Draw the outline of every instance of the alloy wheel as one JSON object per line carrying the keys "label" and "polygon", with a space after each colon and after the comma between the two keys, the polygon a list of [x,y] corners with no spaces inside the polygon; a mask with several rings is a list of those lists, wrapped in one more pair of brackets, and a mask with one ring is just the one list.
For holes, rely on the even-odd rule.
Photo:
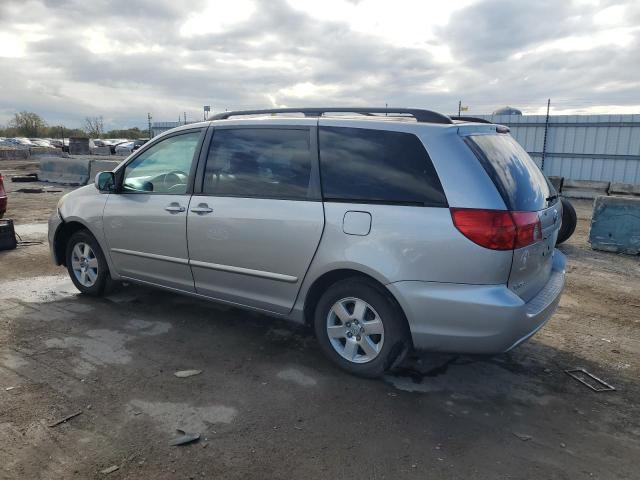
{"label": "alloy wheel", "polygon": [[92,287],[95,283],[98,277],[98,260],[94,252],[89,244],[83,242],[79,242],[74,247],[71,254],[71,259],[72,269],[76,278],[81,285],[88,288]]}
{"label": "alloy wheel", "polygon": [[381,351],[384,341],[384,328],[383,321],[373,307],[364,300],[353,297],[339,299],[331,308],[327,317],[326,328],[327,334],[332,346],[337,353],[347,360],[354,363],[366,363],[375,359]]}

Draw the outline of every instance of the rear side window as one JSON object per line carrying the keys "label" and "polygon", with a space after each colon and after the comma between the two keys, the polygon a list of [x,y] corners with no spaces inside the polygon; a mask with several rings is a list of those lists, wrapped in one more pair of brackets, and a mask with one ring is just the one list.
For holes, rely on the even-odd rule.
{"label": "rear side window", "polygon": [[557,201],[557,194],[544,175],[525,150],[510,135],[495,134],[491,135],[477,135],[465,137],[465,141],[474,152],[489,175],[492,179],[508,208],[514,211],[539,211],[549,206]]}
{"label": "rear side window", "polygon": [[311,178],[312,156],[310,146],[310,131],[306,129],[267,129],[244,128],[240,129],[217,129],[214,133],[206,165],[203,188],[205,194],[230,196],[293,199],[310,199],[312,187],[310,184]]}
{"label": "rear side window", "polygon": [[415,135],[407,133],[355,128],[329,127],[320,127],[319,136],[322,187],[325,200],[371,203],[398,203],[425,206],[443,207],[448,205],[441,185],[432,163],[422,143]]}

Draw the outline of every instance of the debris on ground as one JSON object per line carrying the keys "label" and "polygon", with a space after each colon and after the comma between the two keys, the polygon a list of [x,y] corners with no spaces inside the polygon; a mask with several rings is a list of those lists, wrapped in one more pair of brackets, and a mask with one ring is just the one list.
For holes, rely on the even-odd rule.
{"label": "debris on ground", "polygon": [[203,370],[197,370],[193,369],[195,370],[188,370],[178,371],[174,373],[175,376],[179,378],[185,378],[197,375],[203,372],[201,371]]}
{"label": "debris on ground", "polygon": [[200,434],[196,433],[189,433],[179,429],[176,431],[182,435],[176,438],[169,443],[170,446],[176,446],[185,445],[194,442],[198,441],[200,438]]}
{"label": "debris on ground", "polygon": [[514,436],[515,436],[522,441],[528,441],[532,439],[532,437],[531,435],[514,432],[512,432]]}
{"label": "debris on ground", "polygon": [[115,465],[114,465],[100,471],[101,474],[109,474],[119,470],[119,466]]}
{"label": "debris on ground", "polygon": [[23,193],[44,193],[44,189],[42,188],[20,188],[22,189],[17,189],[16,192]]}
{"label": "debris on ground", "polygon": [[21,193],[29,193],[33,194],[46,193],[58,193],[62,192],[62,190],[56,189],[51,189],[39,187],[35,187],[37,188],[21,188],[16,190],[16,192]]}
{"label": "debris on ground", "polygon": [[565,373],[581,383],[588,387],[592,390],[596,392],[614,391],[617,389],[608,383],[592,374],[583,368],[576,368],[572,369],[565,370]]}
{"label": "debris on ground", "polygon": [[10,391],[18,387],[12,386],[9,387],[7,387],[6,386],[5,391]]}
{"label": "debris on ground", "polygon": [[38,181],[38,177],[37,173],[29,173],[31,174],[21,175],[16,175],[11,177],[11,181],[14,182],[34,182]]}
{"label": "debris on ground", "polygon": [[82,411],[78,411],[61,419],[55,422],[48,425],[50,428],[55,427],[72,419],[78,416],[83,413]]}

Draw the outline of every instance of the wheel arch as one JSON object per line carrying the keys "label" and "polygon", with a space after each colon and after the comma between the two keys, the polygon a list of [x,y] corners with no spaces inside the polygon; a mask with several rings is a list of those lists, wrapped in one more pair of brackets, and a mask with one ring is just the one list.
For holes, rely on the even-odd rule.
{"label": "wheel arch", "polygon": [[54,258],[56,265],[61,265],[66,266],[66,247],[69,240],[74,233],[81,230],[91,231],[83,223],[76,221],[69,221],[61,224],[56,231],[54,237],[54,244],[53,248]]}
{"label": "wheel arch", "polygon": [[370,275],[358,270],[350,268],[340,268],[325,272],[313,281],[305,296],[303,309],[304,323],[308,326],[312,326],[315,309],[323,293],[332,285],[342,280],[350,278],[358,278],[363,279],[374,285],[383,293],[387,296],[390,301],[394,304],[401,315],[409,333],[410,331],[408,321],[404,311],[401,305],[390,290],[381,282]]}
{"label": "wheel arch", "polygon": [[56,265],[61,265],[66,266],[66,247],[69,240],[73,234],[81,230],[87,231],[96,241],[102,250],[108,265],[110,271],[113,272],[113,270],[108,253],[101,239],[95,233],[89,225],[80,220],[74,218],[66,220],[59,226],[54,235],[53,242],[53,249],[54,261]]}

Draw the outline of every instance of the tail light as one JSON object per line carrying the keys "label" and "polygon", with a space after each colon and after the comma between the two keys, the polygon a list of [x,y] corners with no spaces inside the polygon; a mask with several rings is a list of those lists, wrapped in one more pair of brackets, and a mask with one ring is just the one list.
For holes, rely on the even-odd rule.
{"label": "tail light", "polygon": [[536,212],[514,212],[493,210],[450,208],[453,222],[457,229],[470,240],[479,245],[492,250],[511,250],[524,247],[538,241],[541,237],[541,225]]}

